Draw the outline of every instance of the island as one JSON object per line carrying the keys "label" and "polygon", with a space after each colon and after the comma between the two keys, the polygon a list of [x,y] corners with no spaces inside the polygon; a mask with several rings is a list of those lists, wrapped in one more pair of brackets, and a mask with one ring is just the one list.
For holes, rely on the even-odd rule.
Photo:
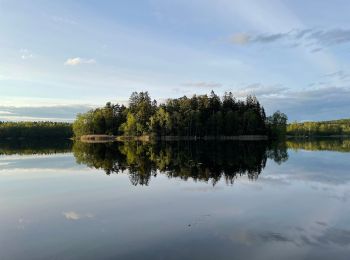
{"label": "island", "polygon": [[270,116],[266,116],[265,110],[255,96],[249,96],[244,100],[235,98],[231,92],[225,93],[221,98],[212,91],[210,95],[194,95],[190,97],[170,98],[158,104],[157,100],[152,100],[148,92],[133,92],[130,97],[128,106],[108,102],[104,107],[97,108],[78,115],[73,125],[74,138],[88,141],[131,140],[140,140],[147,141],[152,139],[163,140],[261,140],[281,138],[286,135],[287,116],[279,111]]}

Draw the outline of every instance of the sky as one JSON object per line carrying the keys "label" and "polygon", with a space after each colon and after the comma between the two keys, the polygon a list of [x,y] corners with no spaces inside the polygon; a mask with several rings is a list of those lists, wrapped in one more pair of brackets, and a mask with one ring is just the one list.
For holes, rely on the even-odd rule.
{"label": "sky", "polygon": [[139,0],[122,1],[62,0],[58,1],[36,0],[0,0],[0,119],[13,121],[36,120],[73,121],[76,114],[104,104],[108,101],[125,104],[133,91],[149,91],[152,97],[162,103],[165,99],[196,94],[209,94],[212,89],[219,95],[230,90],[238,99],[251,94],[256,95],[269,115],[278,109],[287,114],[290,121],[324,120],[344,118],[350,118],[350,28],[350,1],[258,0]]}

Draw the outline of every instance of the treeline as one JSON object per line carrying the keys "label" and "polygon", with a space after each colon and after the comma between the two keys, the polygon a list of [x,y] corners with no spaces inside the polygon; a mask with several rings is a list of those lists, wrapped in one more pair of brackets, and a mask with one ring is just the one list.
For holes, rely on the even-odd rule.
{"label": "treeline", "polygon": [[175,99],[169,99],[164,103],[158,105],[156,101],[151,99],[148,92],[133,92],[130,98],[128,107],[122,105],[109,103],[104,107],[91,110],[86,113],[78,115],[76,120],[73,124],[73,130],[76,137],[89,134],[107,134],[131,136],[153,135],[158,136],[225,136],[248,135],[259,135],[282,136],[286,133],[287,116],[278,111],[271,116],[267,117],[264,109],[259,102],[254,96],[248,96],[245,101],[236,99],[231,92],[227,93],[221,98],[212,91],[210,95],[195,95],[190,98],[185,96]]}
{"label": "treeline", "polygon": [[72,123],[50,122],[0,122],[0,138],[2,139],[9,138],[13,139],[28,138],[33,138],[37,139],[46,138],[44,139],[51,138],[70,138],[73,136]]}
{"label": "treeline", "polygon": [[287,126],[287,134],[293,136],[305,137],[308,136],[326,136],[339,135],[337,136],[344,135],[350,135],[350,119],[342,119],[340,120],[326,121],[314,122],[292,123]]}

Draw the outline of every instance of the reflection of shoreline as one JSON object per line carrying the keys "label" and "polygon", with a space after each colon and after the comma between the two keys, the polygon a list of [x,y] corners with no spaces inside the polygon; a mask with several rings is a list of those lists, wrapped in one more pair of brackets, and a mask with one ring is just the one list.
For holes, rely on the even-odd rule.
{"label": "reflection of shoreline", "polygon": [[186,137],[188,136],[161,136],[157,138],[157,140],[164,141],[194,141],[198,140],[203,141],[265,141],[269,138],[265,135],[239,135],[237,136],[206,136],[200,137],[192,136]]}
{"label": "reflection of shoreline", "polygon": [[319,139],[321,138],[315,139],[311,138],[309,139],[301,138],[303,139],[298,139],[294,138],[296,139],[288,139],[286,142],[287,147],[290,149],[299,150],[320,151],[344,152],[350,152],[350,137],[349,139],[339,138],[325,138]]}
{"label": "reflection of shoreline", "polygon": [[46,154],[69,153],[72,151],[72,141],[68,139],[17,139],[13,140],[0,140],[0,155],[32,155],[36,154],[37,155]]}
{"label": "reflection of shoreline", "polygon": [[299,136],[287,135],[286,138],[291,139],[305,140],[314,139],[326,139],[330,138],[341,139],[349,139],[350,137],[350,135],[314,135],[306,136],[308,135],[303,136]]}

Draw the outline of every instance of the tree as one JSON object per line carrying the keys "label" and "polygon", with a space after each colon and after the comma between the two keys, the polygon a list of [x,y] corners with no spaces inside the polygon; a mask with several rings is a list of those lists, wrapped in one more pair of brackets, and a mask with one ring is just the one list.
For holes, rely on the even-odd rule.
{"label": "tree", "polygon": [[285,136],[286,135],[287,127],[287,122],[288,120],[287,115],[279,111],[276,111],[273,115],[267,118],[267,123],[269,130],[270,137],[271,136],[276,138],[280,138]]}
{"label": "tree", "polygon": [[150,130],[151,132],[156,134],[157,135],[166,135],[171,126],[170,117],[168,111],[167,113],[163,107],[162,107],[157,110],[157,111],[150,119]]}
{"label": "tree", "polygon": [[134,116],[130,111],[127,115],[127,119],[125,123],[124,123],[120,126],[120,130],[126,135],[129,136],[133,136],[138,135],[138,129],[141,127],[139,127],[135,117]]}

